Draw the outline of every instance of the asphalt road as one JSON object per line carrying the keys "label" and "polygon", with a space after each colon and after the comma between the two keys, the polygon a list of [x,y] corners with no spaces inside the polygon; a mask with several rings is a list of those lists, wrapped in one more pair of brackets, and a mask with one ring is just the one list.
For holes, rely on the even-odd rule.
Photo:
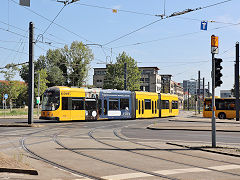
{"label": "asphalt road", "polygon": [[[202,143],[211,142],[211,132],[205,131],[160,130],[154,130],[146,129],[147,126],[154,123],[177,123],[165,118],[163,119],[155,119],[116,121],[76,122],[60,122],[42,121],[36,120],[35,123],[42,125],[39,127],[0,127],[0,151],[6,154],[30,165],[39,171],[39,175],[35,176],[14,174],[0,174],[0,178],[17,179],[85,179],[87,178],[91,179],[183,179],[240,179],[240,158],[188,149],[167,144],[165,142],[193,142]],[[239,133],[219,132],[217,135],[217,142],[228,143],[239,143]],[[9,121],[17,123],[27,122],[27,120],[12,120],[0,120],[0,123],[9,123]],[[179,117],[190,117],[191,113],[182,113]]]}

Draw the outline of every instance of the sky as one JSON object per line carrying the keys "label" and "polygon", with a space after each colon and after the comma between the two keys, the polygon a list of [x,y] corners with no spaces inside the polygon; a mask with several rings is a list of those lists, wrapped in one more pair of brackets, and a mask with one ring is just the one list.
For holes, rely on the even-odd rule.
{"label": "sky", "polygon": [[[67,5],[63,8],[64,4],[55,0],[31,0],[31,7],[24,7],[19,5],[19,0],[1,0],[0,13],[0,68],[10,63],[20,63],[28,61],[28,34],[29,22],[33,22],[35,26],[35,38],[39,37],[44,43],[38,42],[35,47],[35,60],[41,55],[45,55],[48,49],[62,48],[65,44],[69,45],[74,41],[81,41],[86,44],[99,44],[97,45],[89,45],[94,54],[94,59],[91,63],[91,68],[88,78],[88,84],[92,84],[93,72],[93,68],[100,67],[105,67],[105,63],[116,62],[116,56],[124,51],[138,62],[138,66],[156,66],[160,69],[158,74],[171,74],[174,81],[179,82],[190,79],[197,79],[199,69],[201,72],[201,78],[204,77],[206,82],[211,82],[211,50],[210,41],[213,34],[219,37],[219,53],[215,56],[223,59],[223,79],[223,84],[216,91],[218,95],[221,89],[227,90],[233,88],[234,76],[235,46],[240,37],[240,15],[239,10],[240,4],[240,0],[187,0],[149,0],[145,1],[133,0],[129,1],[123,0],[83,0]],[[180,12],[187,9],[193,9],[203,7],[204,8],[178,16],[161,19],[158,15],[165,14],[164,18],[176,12]],[[208,21],[208,31],[200,30],[201,21]],[[117,13],[113,13],[111,9],[117,9]],[[20,80],[19,75],[14,78]],[[4,78],[0,73],[0,79]],[[40,35],[46,30],[43,36]],[[53,19],[54,23],[50,24]]]}

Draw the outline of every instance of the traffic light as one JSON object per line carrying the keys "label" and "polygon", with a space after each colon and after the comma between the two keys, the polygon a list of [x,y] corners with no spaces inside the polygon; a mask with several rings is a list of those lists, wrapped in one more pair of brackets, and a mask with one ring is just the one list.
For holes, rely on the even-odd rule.
{"label": "traffic light", "polygon": [[219,86],[220,87],[223,82],[221,80],[222,75],[223,76],[221,72],[221,70],[224,68],[221,66],[222,60],[221,58],[214,58],[215,62],[215,88]]}

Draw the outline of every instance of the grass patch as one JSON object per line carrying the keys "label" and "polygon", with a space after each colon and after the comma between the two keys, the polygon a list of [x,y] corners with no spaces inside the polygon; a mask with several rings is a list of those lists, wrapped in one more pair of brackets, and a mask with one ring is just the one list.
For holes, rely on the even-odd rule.
{"label": "grass patch", "polygon": [[[10,109],[4,109],[6,110],[1,109],[0,112],[0,117],[3,117],[5,113],[5,116],[16,116],[27,115],[28,113],[28,109],[22,108],[14,108],[14,110],[13,108],[11,112]],[[37,115],[37,108],[35,108],[34,111],[34,115]]]}

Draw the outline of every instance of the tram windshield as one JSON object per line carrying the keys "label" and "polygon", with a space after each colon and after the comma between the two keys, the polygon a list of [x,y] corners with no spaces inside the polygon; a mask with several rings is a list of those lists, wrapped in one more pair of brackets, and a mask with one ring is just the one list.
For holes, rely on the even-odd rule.
{"label": "tram windshield", "polygon": [[59,108],[60,100],[60,91],[57,89],[47,89],[44,93],[43,97],[42,106],[42,110],[45,111],[53,111],[58,109]]}

